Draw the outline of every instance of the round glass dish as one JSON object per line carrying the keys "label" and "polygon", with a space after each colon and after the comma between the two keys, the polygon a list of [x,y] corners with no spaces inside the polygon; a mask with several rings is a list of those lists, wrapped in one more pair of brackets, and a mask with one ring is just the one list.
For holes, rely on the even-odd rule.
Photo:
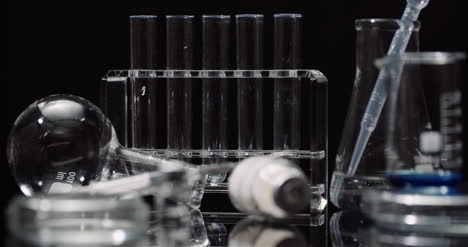
{"label": "round glass dish", "polygon": [[138,197],[131,197],[119,198],[108,196],[71,195],[51,196],[16,197],[10,204],[7,210],[8,228],[13,238],[21,242],[38,245],[55,246],[140,246],[135,243],[141,243],[145,236],[149,223],[149,207]]}
{"label": "round glass dish", "polygon": [[[377,189],[369,189],[364,193],[361,208],[365,215],[372,219],[378,227],[389,229],[404,231],[417,231],[423,233],[448,234],[455,236],[466,236],[468,232],[468,195],[465,193],[453,194],[435,193],[431,194],[411,193],[410,191]],[[438,190],[444,190],[444,186],[440,186]]]}

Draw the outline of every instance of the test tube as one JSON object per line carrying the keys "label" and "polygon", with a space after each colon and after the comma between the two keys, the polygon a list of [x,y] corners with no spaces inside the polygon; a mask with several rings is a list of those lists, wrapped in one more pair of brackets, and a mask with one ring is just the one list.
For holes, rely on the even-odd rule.
{"label": "test tube", "polygon": [[[159,93],[155,79],[135,78],[131,83],[130,91],[131,89],[130,108],[132,113],[131,118],[131,146],[137,148],[153,148],[158,146],[158,132],[161,128],[160,121],[156,121],[156,115],[161,107],[160,100],[157,93]],[[142,69],[156,69],[158,65],[158,59],[160,52],[158,49],[158,16],[142,15],[137,16],[130,16],[130,37],[131,59],[131,69],[135,70]]]}
{"label": "test tube", "polygon": [[[263,145],[262,136],[262,121],[263,117],[262,112],[262,79],[257,79],[247,78],[238,80],[238,90],[237,94],[238,110],[238,146],[240,150],[249,150],[262,149]],[[263,15],[253,14],[243,14],[241,15],[236,15],[237,59],[237,69],[242,70],[257,70],[263,68],[263,27],[264,19]]]}
{"label": "test tube", "polygon": [[[298,149],[300,142],[300,114],[300,80],[291,78],[283,78],[274,80],[274,149],[279,150]],[[299,14],[274,14],[274,69],[298,69],[301,65],[301,22],[302,16]]]}
{"label": "test tube", "polygon": [[[192,149],[192,144],[192,83],[191,79],[185,78],[170,78],[167,82],[167,147],[170,149]],[[194,16],[188,15],[172,15],[166,17],[166,33],[167,69],[185,70],[193,68],[193,32]]]}
{"label": "test tube", "polygon": [[[203,131],[202,145],[203,149],[208,150],[216,149],[221,150],[226,149],[228,144],[227,135],[228,113],[228,83],[226,79],[212,78],[207,78],[203,80],[203,95],[202,99],[203,115],[202,127]],[[202,28],[203,36],[202,40],[203,46],[203,57],[202,66],[204,70],[218,70],[229,69],[230,29],[230,16],[226,15],[202,15]],[[213,175],[208,177],[210,184],[216,184],[225,180],[226,174]],[[219,162],[219,160],[213,159],[205,159],[204,164]]]}

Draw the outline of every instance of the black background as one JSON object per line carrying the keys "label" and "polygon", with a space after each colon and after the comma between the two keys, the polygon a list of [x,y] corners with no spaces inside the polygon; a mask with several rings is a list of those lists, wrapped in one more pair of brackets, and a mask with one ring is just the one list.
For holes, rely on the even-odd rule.
{"label": "black background", "polygon": [[[320,0],[297,1],[293,0],[275,1],[221,1],[179,1],[175,0],[131,1],[117,1],[105,0],[83,1],[74,0],[62,1],[7,1],[6,34],[2,35],[7,43],[3,46],[6,57],[7,66],[2,78],[2,109],[0,145],[0,162],[3,168],[1,175],[2,188],[1,193],[2,219],[5,206],[14,195],[20,193],[10,174],[5,154],[5,149],[8,133],[16,117],[32,102],[47,95],[57,93],[76,94],[99,104],[99,82],[107,70],[129,68],[129,33],[128,16],[142,14],[162,15],[171,14],[230,14],[253,13],[265,14],[266,22],[272,21],[271,15],[275,13],[303,13],[303,67],[317,69],[323,72],[329,79],[329,166],[331,171],[334,166],[334,157],[339,142],[354,78],[355,66],[355,39],[354,20],[360,18],[399,18],[405,5],[406,0],[338,0],[330,1]],[[468,9],[463,0],[433,0],[420,16],[422,27],[420,33],[420,50],[468,51]]]}

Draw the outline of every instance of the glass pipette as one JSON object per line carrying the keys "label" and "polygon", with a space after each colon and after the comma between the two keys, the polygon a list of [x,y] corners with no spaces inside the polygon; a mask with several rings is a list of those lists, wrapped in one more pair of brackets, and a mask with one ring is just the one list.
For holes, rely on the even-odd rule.
{"label": "glass pipette", "polygon": [[[357,141],[355,146],[353,152],[346,176],[353,176],[355,173],[370,136],[375,128],[379,119],[381,113],[387,96],[387,90],[384,81],[384,76],[382,72],[380,72],[366,108],[363,118],[361,122],[361,126]],[[401,19],[400,29],[395,33],[388,51],[387,55],[401,54],[405,51],[413,28],[412,22],[417,20],[421,10],[427,6],[430,0],[407,0],[407,4]],[[343,181],[342,177],[332,181],[331,189],[337,193],[332,193],[330,194],[338,196]],[[400,64],[399,74],[401,73],[402,66]]]}

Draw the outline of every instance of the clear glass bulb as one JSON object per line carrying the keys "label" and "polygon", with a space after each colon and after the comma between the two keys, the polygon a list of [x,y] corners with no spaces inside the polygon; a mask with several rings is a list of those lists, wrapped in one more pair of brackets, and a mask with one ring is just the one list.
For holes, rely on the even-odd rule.
{"label": "clear glass bulb", "polygon": [[92,181],[101,181],[116,177],[161,170],[171,170],[183,168],[195,168],[195,166],[174,160],[167,160],[121,146],[118,141],[112,124],[97,107],[87,100],[80,97],[69,95],[51,95],[33,103],[17,118],[9,135],[7,149],[8,160],[15,179],[23,193],[28,196],[38,193],[66,193],[72,191],[74,187],[79,187],[87,185]]}

